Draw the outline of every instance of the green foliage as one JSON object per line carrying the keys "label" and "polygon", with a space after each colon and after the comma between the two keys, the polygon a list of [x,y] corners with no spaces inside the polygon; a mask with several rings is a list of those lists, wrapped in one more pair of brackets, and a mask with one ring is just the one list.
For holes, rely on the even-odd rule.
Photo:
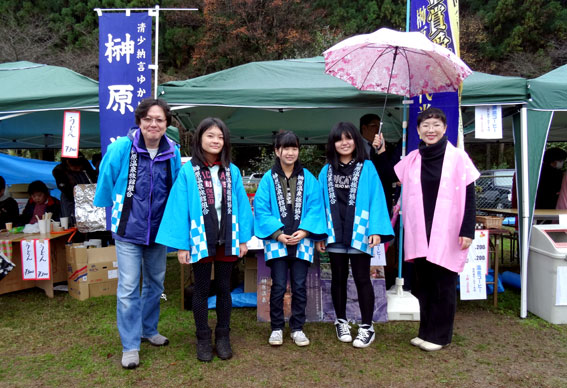
{"label": "green foliage", "polygon": [[[325,163],[325,152],[323,146],[317,145],[304,145],[300,147],[299,159],[304,168],[308,169],[313,175],[317,176]],[[264,173],[269,170],[274,165],[275,155],[272,149],[267,147],[263,147],[259,156],[250,161],[250,165],[254,171]]]}

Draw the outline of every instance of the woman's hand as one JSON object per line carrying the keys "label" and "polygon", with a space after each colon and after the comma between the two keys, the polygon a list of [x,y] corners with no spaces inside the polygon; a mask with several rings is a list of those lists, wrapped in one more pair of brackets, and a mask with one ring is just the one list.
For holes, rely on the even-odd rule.
{"label": "woman's hand", "polygon": [[247,244],[245,243],[240,243],[239,246],[239,253],[238,257],[240,258],[244,257],[247,253],[248,251]]}
{"label": "woman's hand", "polygon": [[291,236],[283,233],[277,237],[277,241],[281,242],[282,244],[287,245],[289,244],[289,240],[291,239]]}
{"label": "woman's hand", "polygon": [[369,236],[369,247],[372,248],[380,244],[381,240],[380,236],[375,234]]}
{"label": "woman's hand", "polygon": [[468,248],[469,248],[472,243],[472,239],[467,237],[464,237],[460,236],[459,239],[459,245],[462,251]]}
{"label": "woman's hand", "polygon": [[189,264],[190,262],[190,252],[187,250],[178,250],[177,257],[178,255],[178,260],[180,264]]}
{"label": "woman's hand", "polygon": [[298,230],[292,234],[289,239],[287,245],[297,245],[303,238],[307,237],[308,233],[306,231],[302,230]]}
{"label": "woman's hand", "polygon": [[316,242],[316,248],[318,252],[322,253],[326,251],[326,245],[324,240],[321,240]]}

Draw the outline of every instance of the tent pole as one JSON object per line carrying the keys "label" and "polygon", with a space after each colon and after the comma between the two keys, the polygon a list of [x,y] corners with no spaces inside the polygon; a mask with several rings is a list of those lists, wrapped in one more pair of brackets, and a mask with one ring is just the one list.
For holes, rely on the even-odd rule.
{"label": "tent pole", "polygon": [[520,139],[521,145],[521,168],[522,182],[521,193],[520,220],[521,224],[520,233],[520,247],[521,269],[521,303],[520,318],[527,318],[527,280],[528,256],[529,224],[529,185],[528,162],[527,137],[528,130],[527,115],[527,107],[521,107],[521,135]]}

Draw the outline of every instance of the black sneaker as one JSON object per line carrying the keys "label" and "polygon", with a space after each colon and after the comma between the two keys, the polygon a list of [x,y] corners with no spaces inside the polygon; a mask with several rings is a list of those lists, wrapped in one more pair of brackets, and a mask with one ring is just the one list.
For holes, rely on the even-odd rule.
{"label": "black sneaker", "polygon": [[360,325],[358,330],[358,334],[353,342],[353,346],[357,348],[364,348],[369,346],[375,339],[375,333],[372,325]]}
{"label": "black sneaker", "polygon": [[337,319],[334,323],[335,325],[337,337],[341,342],[352,342],[352,337],[350,331],[350,326],[348,321],[343,319]]}

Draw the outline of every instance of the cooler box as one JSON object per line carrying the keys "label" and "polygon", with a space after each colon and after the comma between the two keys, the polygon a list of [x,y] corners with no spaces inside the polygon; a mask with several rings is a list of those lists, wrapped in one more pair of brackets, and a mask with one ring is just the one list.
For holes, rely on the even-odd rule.
{"label": "cooler box", "polygon": [[528,261],[527,298],[528,310],[534,314],[553,324],[567,324],[567,225],[558,225],[534,225],[532,229]]}

